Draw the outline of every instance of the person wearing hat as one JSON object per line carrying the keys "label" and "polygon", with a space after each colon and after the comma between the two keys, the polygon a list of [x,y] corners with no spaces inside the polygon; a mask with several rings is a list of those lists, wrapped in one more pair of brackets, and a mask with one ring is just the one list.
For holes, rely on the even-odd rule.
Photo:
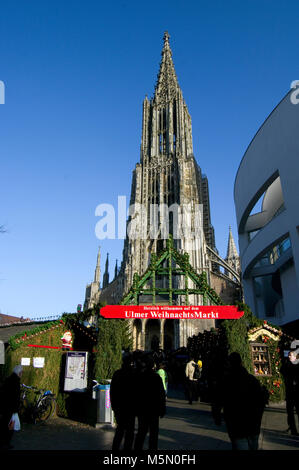
{"label": "person wearing hat", "polygon": [[20,398],[20,392],[21,388],[20,379],[22,375],[23,370],[21,365],[17,365],[13,370],[12,374],[6,378],[1,388],[0,395],[0,445],[1,449],[9,449],[13,447],[10,443],[14,432],[10,425],[12,415],[19,412]]}

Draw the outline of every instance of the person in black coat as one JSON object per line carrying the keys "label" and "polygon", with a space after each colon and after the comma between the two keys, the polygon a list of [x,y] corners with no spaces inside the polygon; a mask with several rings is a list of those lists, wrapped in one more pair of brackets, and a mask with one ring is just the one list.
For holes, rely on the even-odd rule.
{"label": "person in black coat", "polygon": [[222,408],[227,429],[232,445],[232,450],[257,450],[261,424],[264,408],[267,401],[267,394],[266,390],[262,388],[259,381],[242,366],[241,358],[238,353],[232,353],[229,357],[227,374],[226,373],[218,390],[216,401],[213,405],[213,411],[214,419],[216,424],[221,424],[221,412]]}
{"label": "person in black coat", "polygon": [[161,377],[154,371],[154,360],[149,356],[145,356],[145,358],[139,363],[137,377],[137,389],[138,394],[136,403],[137,407],[138,429],[134,445],[134,451],[142,451],[147,432],[149,434],[149,450],[157,450],[158,446],[159,422],[159,418],[161,418],[165,415],[166,409],[166,402],[165,393]]}
{"label": "person in black coat", "polygon": [[9,426],[13,413],[18,413],[20,404],[20,379],[22,375],[22,366],[18,365],[13,369],[13,373],[5,380],[1,388],[0,395],[0,445],[2,449],[7,449],[12,448],[10,443],[13,436],[13,429],[10,429]]}
{"label": "person in black coat", "polygon": [[112,379],[110,387],[110,394],[111,406],[114,412],[117,425],[113,441],[112,448],[113,451],[119,451],[123,439],[124,437],[124,449],[128,451],[132,449],[134,439],[135,421],[136,412],[135,407],[135,372],[131,355],[126,355],[123,359],[122,367],[114,373]]}
{"label": "person in black coat", "polygon": [[289,430],[292,435],[298,435],[295,420],[295,411],[299,420],[299,361],[297,358],[297,350],[295,351],[290,351],[286,363],[282,366],[281,371],[284,378],[285,385],[287,418],[288,422]]}

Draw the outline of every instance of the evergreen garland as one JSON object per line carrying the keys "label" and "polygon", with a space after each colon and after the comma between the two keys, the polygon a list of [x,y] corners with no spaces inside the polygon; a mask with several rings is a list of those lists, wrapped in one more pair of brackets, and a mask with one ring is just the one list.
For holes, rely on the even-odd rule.
{"label": "evergreen garland", "polygon": [[9,338],[8,343],[11,349],[11,350],[15,350],[21,346],[22,344],[21,339],[24,340],[28,339],[32,336],[49,329],[53,328],[53,326],[58,326],[61,324],[61,320],[57,320],[55,321],[49,322],[28,330],[25,329],[25,330]]}

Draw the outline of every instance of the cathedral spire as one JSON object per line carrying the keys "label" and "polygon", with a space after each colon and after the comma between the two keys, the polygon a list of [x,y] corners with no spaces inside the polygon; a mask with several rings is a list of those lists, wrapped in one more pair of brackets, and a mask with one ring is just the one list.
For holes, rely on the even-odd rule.
{"label": "cathedral spire", "polygon": [[231,226],[229,226],[229,236],[228,240],[227,253],[226,260],[230,260],[234,259],[239,258],[234,239],[232,233]]}
{"label": "cathedral spire", "polygon": [[166,30],[163,37],[164,41],[164,45],[162,51],[162,59],[160,64],[160,68],[156,85],[155,90],[155,95],[154,99],[156,102],[160,102],[164,103],[170,101],[175,97],[178,90],[179,90],[179,86],[173,62],[172,57],[172,52],[169,44],[169,40],[170,36]]}
{"label": "cathedral spire", "polygon": [[[172,59],[172,54],[169,43],[169,34],[165,31],[164,38],[164,45],[162,51],[162,57],[153,99],[149,100],[146,97],[143,102],[142,134],[141,145],[141,163],[145,164],[149,163],[148,159],[153,163],[155,159],[165,162],[166,158],[175,158],[179,156],[189,156],[193,155],[192,131],[192,125],[190,116],[180,88],[178,82]],[[161,177],[161,183],[157,182],[155,193],[158,189],[166,185],[162,182],[165,178]]]}
{"label": "cathedral spire", "polygon": [[105,271],[103,277],[103,289],[107,287],[109,283],[109,253],[107,253],[107,256],[105,266]]}
{"label": "cathedral spire", "polygon": [[97,258],[97,262],[95,271],[94,282],[99,283],[100,281],[100,248],[99,246]]}
{"label": "cathedral spire", "polygon": [[[240,260],[235,243],[232,233],[231,226],[229,226],[229,233],[227,251],[227,255],[225,259],[225,260],[235,272],[240,273],[241,268],[240,265]],[[226,274],[231,278],[235,278],[234,277],[231,273],[226,270]]]}

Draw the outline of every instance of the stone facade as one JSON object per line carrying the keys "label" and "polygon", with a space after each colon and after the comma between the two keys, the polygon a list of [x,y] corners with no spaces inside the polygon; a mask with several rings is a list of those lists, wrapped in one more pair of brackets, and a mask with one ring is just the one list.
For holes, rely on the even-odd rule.
{"label": "stone facade", "polygon": [[240,288],[234,281],[225,276],[220,273],[210,272],[210,285],[221,298],[223,302],[227,305],[234,305],[237,300],[240,300],[240,294],[241,296]]}

